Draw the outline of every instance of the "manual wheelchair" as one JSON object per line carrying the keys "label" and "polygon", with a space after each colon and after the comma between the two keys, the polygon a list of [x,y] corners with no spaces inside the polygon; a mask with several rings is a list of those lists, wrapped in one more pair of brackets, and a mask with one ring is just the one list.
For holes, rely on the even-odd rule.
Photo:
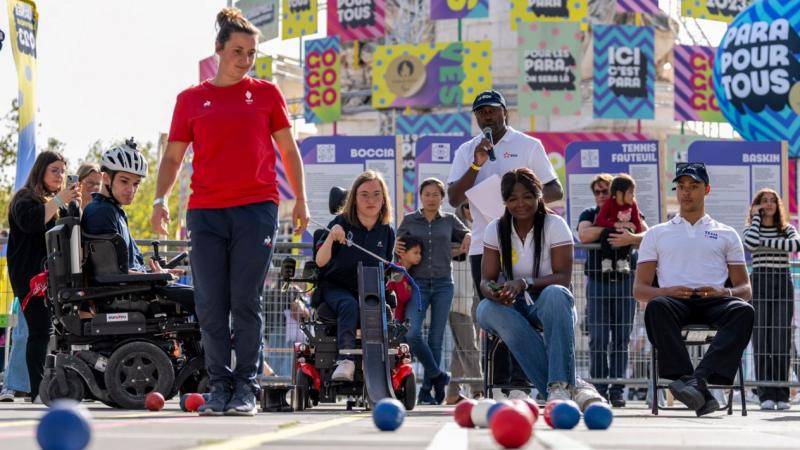
{"label": "manual wheelchair", "polygon": [[[199,325],[194,316],[193,291],[188,287],[167,287],[173,275],[160,273],[128,274],[128,256],[125,242],[120,235],[82,235],[78,217],[64,217],[46,235],[47,301],[51,310],[55,333],[52,340],[55,348],[47,357],[39,394],[45,405],[63,397],[74,400],[95,399],[115,408],[143,409],[145,396],[151,392],[160,392],[167,400],[180,392],[204,392],[207,382]],[[185,256],[185,252],[167,263],[159,255],[158,243],[154,243],[154,258],[165,268],[175,267]]]}

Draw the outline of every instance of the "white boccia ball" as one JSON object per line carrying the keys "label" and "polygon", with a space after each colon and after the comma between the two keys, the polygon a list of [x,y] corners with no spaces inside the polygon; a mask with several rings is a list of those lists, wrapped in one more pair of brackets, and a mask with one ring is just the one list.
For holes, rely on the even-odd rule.
{"label": "white boccia ball", "polygon": [[487,419],[487,413],[489,408],[497,402],[492,399],[483,399],[478,402],[472,409],[471,414],[471,419],[473,423],[476,427],[484,428],[488,426]]}

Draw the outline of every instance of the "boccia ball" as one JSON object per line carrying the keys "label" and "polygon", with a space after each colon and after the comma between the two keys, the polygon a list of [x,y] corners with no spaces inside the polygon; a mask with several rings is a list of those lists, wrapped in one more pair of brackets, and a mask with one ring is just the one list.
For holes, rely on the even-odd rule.
{"label": "boccia ball", "polygon": [[543,413],[544,419],[546,424],[552,428],[555,428],[552,421],[552,416],[551,416],[553,408],[565,400],[552,400],[547,402]]}
{"label": "boccia ball", "polygon": [[540,414],[540,410],[538,405],[536,401],[530,398],[527,398],[521,401],[528,407],[534,418],[534,423],[537,421]]}
{"label": "boccia ball", "polygon": [[530,438],[533,432],[533,428],[528,418],[519,409],[512,407],[503,407],[494,414],[491,423],[491,432],[496,442],[505,448],[518,448],[524,446]]}
{"label": "boccia ball", "polygon": [[185,411],[192,412],[196,412],[205,404],[205,400],[203,395],[197,393],[188,394],[184,403],[185,407]]}
{"label": "boccia ball", "polygon": [[532,412],[524,401],[519,399],[513,399],[512,402],[513,406],[519,410],[529,421],[531,425],[535,424],[536,419]]}
{"label": "boccia ball", "polygon": [[87,410],[78,406],[78,402],[61,400],[52,404],[50,409],[41,419],[37,427],[36,435],[39,446],[44,450],[82,450],[87,447],[91,439],[91,417]]}
{"label": "boccia ball", "polygon": [[376,427],[382,431],[393,431],[397,429],[402,425],[406,412],[404,405],[398,400],[390,398],[385,398],[377,403],[374,408],[372,414],[373,421]]}
{"label": "boccia ball", "polygon": [[461,400],[456,406],[454,413],[454,418],[456,423],[461,427],[468,428],[472,428],[475,426],[472,421],[471,414],[473,407],[478,403],[473,400]]}
{"label": "boccia ball", "polygon": [[182,394],[180,398],[179,405],[181,410],[185,412],[187,412],[186,406],[185,404],[186,400],[190,394],[186,393],[188,394]]}
{"label": "boccia ball", "polygon": [[164,406],[165,400],[162,394],[154,391],[147,394],[144,403],[146,408],[151,411],[160,411]]}
{"label": "boccia ball", "polygon": [[475,427],[487,427],[488,423],[487,418],[488,409],[497,402],[492,399],[482,399],[472,408],[470,416]]}
{"label": "boccia ball", "polygon": [[491,424],[492,417],[499,409],[507,407],[515,407],[514,403],[509,400],[504,399],[498,401],[494,404],[489,407],[486,414],[486,423]]}
{"label": "boccia ball", "polygon": [[584,413],[584,421],[587,427],[587,428],[595,430],[604,430],[610,427],[613,420],[613,413],[610,407],[603,403],[595,403],[588,406]]}
{"label": "boccia ball", "polygon": [[578,423],[580,421],[581,415],[580,411],[577,405],[574,401],[569,400],[560,403],[553,408],[551,412],[551,421],[556,429],[573,429]]}

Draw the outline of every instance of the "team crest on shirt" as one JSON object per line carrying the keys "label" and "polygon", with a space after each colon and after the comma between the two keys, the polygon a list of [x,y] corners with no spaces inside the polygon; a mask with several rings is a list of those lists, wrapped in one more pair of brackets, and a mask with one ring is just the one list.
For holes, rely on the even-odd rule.
{"label": "team crest on shirt", "polygon": [[248,90],[245,93],[245,103],[249,105],[253,103],[252,93]]}
{"label": "team crest on shirt", "polygon": [[718,234],[714,232],[709,231],[705,231],[704,233],[705,237],[716,240],[717,238],[718,240]]}
{"label": "team crest on shirt", "polygon": [[378,249],[379,248],[383,248],[383,246],[382,241],[378,241],[376,245]]}
{"label": "team crest on shirt", "polygon": [[518,157],[519,155],[515,153],[511,153],[506,151],[506,152],[503,153],[503,157],[506,159],[513,157]]}

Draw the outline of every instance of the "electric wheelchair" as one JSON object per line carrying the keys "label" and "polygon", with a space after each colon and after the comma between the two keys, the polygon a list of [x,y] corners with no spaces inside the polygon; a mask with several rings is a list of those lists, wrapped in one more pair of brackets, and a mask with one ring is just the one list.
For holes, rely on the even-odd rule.
{"label": "electric wheelchair", "polygon": [[[207,382],[199,325],[194,317],[193,292],[189,287],[167,287],[173,275],[164,273],[129,274],[126,242],[118,235],[82,235],[78,218],[66,217],[59,220],[54,228],[46,233],[47,259],[47,301],[51,310],[55,333],[50,343],[54,350],[47,356],[44,375],[39,394],[46,405],[61,397],[76,400],[95,399],[115,408],[143,409],[146,394],[159,391],[167,400],[180,392],[204,392]],[[165,268],[175,267],[185,256],[185,252],[166,264],[158,253],[158,243],[154,243],[155,259]]]}

